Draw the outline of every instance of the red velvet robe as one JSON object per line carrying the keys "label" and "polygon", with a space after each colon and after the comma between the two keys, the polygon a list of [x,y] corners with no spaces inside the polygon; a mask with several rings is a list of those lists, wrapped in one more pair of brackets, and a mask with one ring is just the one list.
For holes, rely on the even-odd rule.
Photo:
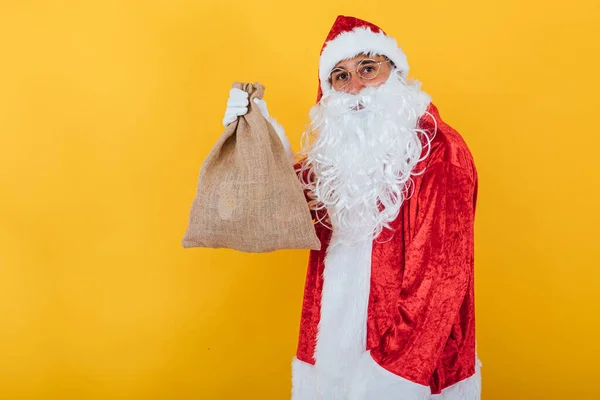
{"label": "red velvet robe", "polygon": [[[373,244],[366,330],[366,349],[378,365],[390,372],[409,381],[430,387],[432,395],[439,393],[444,389],[474,375],[476,367],[474,293],[474,222],[477,192],[477,173],[471,153],[459,133],[442,121],[435,106],[430,105],[427,114],[422,117],[420,127],[431,132],[436,131],[429,156],[416,166],[415,171],[425,170],[424,174],[412,176],[413,194],[402,205],[399,216],[390,224],[395,232],[385,229]],[[296,357],[301,361],[314,365],[323,284],[324,262],[332,232],[317,222],[315,229],[322,243],[322,250],[310,252],[302,310],[300,333]]]}

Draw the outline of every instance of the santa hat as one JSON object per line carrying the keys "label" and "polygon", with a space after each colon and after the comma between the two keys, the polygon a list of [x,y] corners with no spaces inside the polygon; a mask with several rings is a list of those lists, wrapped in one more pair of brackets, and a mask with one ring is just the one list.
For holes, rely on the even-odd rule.
{"label": "santa hat", "polygon": [[389,58],[395,65],[402,75],[407,76],[409,69],[406,56],[398,46],[395,39],[386,35],[382,29],[371,23],[357,18],[339,15],[333,25],[321,50],[319,65],[319,76],[320,84],[317,99],[319,103],[323,93],[332,89],[328,79],[331,71],[337,63],[345,59],[351,58],[361,53],[369,53],[383,55]]}

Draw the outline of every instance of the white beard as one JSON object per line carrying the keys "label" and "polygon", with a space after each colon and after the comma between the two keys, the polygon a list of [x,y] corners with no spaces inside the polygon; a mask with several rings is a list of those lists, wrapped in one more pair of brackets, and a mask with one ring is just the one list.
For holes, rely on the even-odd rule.
{"label": "white beard", "polygon": [[[309,207],[314,210],[326,208],[330,221],[320,221],[324,223],[331,222],[331,228],[338,241],[350,244],[367,239],[375,239],[398,215],[403,201],[410,196],[410,181],[414,166],[429,154],[430,142],[434,135],[418,128],[419,119],[425,112],[431,100],[429,96],[421,90],[419,82],[408,82],[399,74],[394,71],[385,83],[377,87],[368,87],[356,95],[331,91],[324,96],[321,102],[310,110],[311,123],[308,130],[303,134],[303,148],[300,153],[307,157],[301,172],[308,170],[308,175],[315,178],[302,184],[313,200],[309,201]],[[423,156],[422,136],[428,149]]]}

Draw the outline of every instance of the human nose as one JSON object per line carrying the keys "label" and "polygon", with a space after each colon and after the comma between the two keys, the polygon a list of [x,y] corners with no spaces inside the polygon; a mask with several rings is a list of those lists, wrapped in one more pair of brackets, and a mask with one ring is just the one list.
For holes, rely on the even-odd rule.
{"label": "human nose", "polygon": [[346,92],[353,95],[358,94],[361,90],[365,88],[365,86],[361,78],[355,74],[357,73],[352,73],[350,80],[350,81],[345,88],[345,92]]}

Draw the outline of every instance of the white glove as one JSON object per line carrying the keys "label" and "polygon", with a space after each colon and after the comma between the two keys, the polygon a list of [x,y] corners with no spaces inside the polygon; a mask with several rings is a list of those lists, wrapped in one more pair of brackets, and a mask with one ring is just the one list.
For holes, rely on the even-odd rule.
{"label": "white glove", "polygon": [[225,127],[236,120],[238,116],[245,115],[248,111],[248,92],[233,87],[230,91],[230,96],[228,100],[224,118],[223,120],[223,124]]}
{"label": "white glove", "polygon": [[[245,115],[248,111],[248,92],[239,89],[233,88],[230,91],[230,96],[227,103],[227,107],[223,121],[225,127],[236,120],[240,116]],[[265,119],[271,124],[278,135],[290,160],[294,165],[295,161],[295,158],[291,150],[290,144],[283,127],[273,118],[269,114],[266,102],[261,99],[255,98],[253,101]]]}

